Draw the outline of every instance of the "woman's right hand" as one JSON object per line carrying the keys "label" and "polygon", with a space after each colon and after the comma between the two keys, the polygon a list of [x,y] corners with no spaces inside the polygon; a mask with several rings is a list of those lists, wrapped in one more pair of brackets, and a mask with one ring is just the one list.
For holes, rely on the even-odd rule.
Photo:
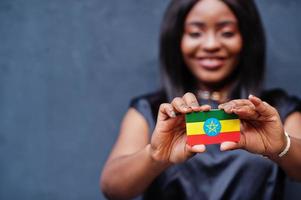
{"label": "woman's right hand", "polygon": [[186,144],[186,137],[185,114],[188,113],[202,111],[208,111],[212,108],[208,105],[200,106],[194,94],[190,93],[186,93],[183,97],[177,97],[173,99],[171,103],[165,103],[161,104],[159,109],[156,126],[153,134],[151,140],[151,155],[154,160],[165,163],[179,163],[185,161],[196,153],[200,153],[205,151],[205,145],[195,145],[192,147]]}

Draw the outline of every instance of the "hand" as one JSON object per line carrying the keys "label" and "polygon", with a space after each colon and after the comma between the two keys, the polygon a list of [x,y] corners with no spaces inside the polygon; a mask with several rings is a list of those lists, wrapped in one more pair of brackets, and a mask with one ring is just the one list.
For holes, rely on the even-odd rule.
{"label": "hand", "polygon": [[194,94],[190,93],[186,93],[182,98],[178,97],[173,99],[172,104],[164,103],[160,105],[156,126],[153,134],[151,140],[151,148],[152,156],[155,160],[164,162],[169,163],[177,163],[185,161],[196,153],[205,152],[205,145],[196,145],[192,147],[186,144],[186,137],[185,114],[190,113],[194,111],[207,111],[211,109],[209,105],[199,106],[198,102]]}
{"label": "hand", "polygon": [[276,109],[260,99],[252,95],[250,95],[248,99],[233,100],[229,102],[223,104],[219,106],[220,109],[224,109],[225,112],[230,113],[234,113],[238,115],[241,120],[241,137],[239,143],[231,142],[225,142],[221,144],[221,150],[231,150],[241,148],[246,150],[252,153],[260,154],[271,158],[278,155],[281,151],[285,148],[286,140],[284,133],[284,129],[279,115]]}

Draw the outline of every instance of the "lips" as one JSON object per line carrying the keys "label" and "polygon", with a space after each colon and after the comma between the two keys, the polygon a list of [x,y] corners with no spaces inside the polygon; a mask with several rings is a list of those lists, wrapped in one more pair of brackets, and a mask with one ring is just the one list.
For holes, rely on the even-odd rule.
{"label": "lips", "polygon": [[216,70],[223,66],[224,64],[224,60],[225,60],[224,58],[216,57],[213,58],[209,57],[206,57],[202,58],[198,58],[197,61],[200,66],[208,70]]}

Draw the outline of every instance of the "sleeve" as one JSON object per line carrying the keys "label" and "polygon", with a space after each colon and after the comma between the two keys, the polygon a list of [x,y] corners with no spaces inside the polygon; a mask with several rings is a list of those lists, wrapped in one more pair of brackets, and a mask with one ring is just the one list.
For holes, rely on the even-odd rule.
{"label": "sleeve", "polygon": [[266,92],[263,93],[262,98],[265,102],[266,101],[277,109],[279,113],[282,120],[283,122],[291,113],[296,112],[301,112],[301,99],[296,96],[289,96],[286,92],[281,89],[276,89]]}
{"label": "sleeve", "polygon": [[129,108],[130,107],[136,109],[146,120],[149,126],[150,130],[153,130],[155,126],[155,122],[152,113],[152,111],[150,103],[145,97],[141,96],[139,97],[133,98],[130,102]]}

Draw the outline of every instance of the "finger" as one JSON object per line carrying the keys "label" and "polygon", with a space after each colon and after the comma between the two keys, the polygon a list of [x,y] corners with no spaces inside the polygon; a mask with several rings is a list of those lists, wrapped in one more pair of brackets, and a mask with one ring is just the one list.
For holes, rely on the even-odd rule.
{"label": "finger", "polygon": [[167,103],[164,103],[160,105],[159,110],[158,116],[158,120],[162,121],[167,119],[170,118],[175,118],[176,116],[176,114],[172,105]]}
{"label": "finger", "polygon": [[198,153],[202,153],[206,151],[206,149],[205,145],[199,144],[201,145],[197,145],[191,146],[187,144],[186,143],[186,147],[187,151],[188,151],[192,154]]}
{"label": "finger", "polygon": [[222,109],[227,113],[232,113],[234,108],[235,109],[236,109],[243,106],[249,106],[255,108],[253,104],[248,100],[244,99],[239,99],[235,100],[232,100],[223,104],[221,104],[217,107],[220,109]]}
{"label": "finger", "polygon": [[255,107],[246,106],[242,106],[242,107],[232,109],[232,112],[238,115],[240,119],[244,119],[255,120],[259,118],[260,116],[256,110],[255,111]]}
{"label": "finger", "polygon": [[246,143],[245,141],[245,137],[243,133],[241,133],[240,138],[241,139],[237,142],[228,141],[224,142],[221,143],[220,148],[221,151],[225,151],[239,149],[244,149]]}
{"label": "finger", "polygon": [[239,149],[240,147],[239,143],[227,141],[228,142],[225,142],[221,143],[220,148],[221,151],[225,151]]}
{"label": "finger", "polygon": [[211,106],[206,104],[207,105],[204,105],[200,106],[199,111],[205,111],[203,112],[210,111],[211,110]]}
{"label": "finger", "polygon": [[172,102],[171,103],[171,104],[173,107],[175,111],[176,112],[184,114],[187,113],[192,112],[192,110],[185,102],[182,98],[178,97],[177,97],[175,98],[174,98]]}
{"label": "finger", "polygon": [[249,99],[254,105],[256,110],[261,116],[265,117],[269,117],[275,114],[275,109],[267,103],[262,101],[261,99],[253,95],[249,95]]}
{"label": "finger", "polygon": [[198,101],[196,97],[193,93],[187,92],[189,93],[186,93],[183,97],[183,99],[187,106],[191,107],[193,111],[200,111],[200,107]]}
{"label": "finger", "polygon": [[259,115],[256,110],[255,106],[250,100],[246,99],[240,99],[236,100],[233,100],[227,103],[222,104],[218,107],[224,109],[225,112],[230,113],[234,113],[238,115],[240,119],[256,119],[260,116]]}

